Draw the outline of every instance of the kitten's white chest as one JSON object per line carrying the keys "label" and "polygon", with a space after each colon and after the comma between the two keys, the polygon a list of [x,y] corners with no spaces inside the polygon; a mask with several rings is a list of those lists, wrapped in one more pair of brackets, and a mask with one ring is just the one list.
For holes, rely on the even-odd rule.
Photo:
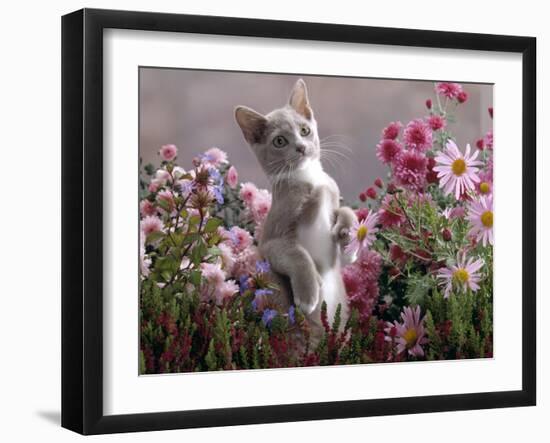
{"label": "kitten's white chest", "polygon": [[320,269],[327,269],[333,265],[334,261],[334,244],[331,233],[332,217],[333,212],[332,201],[329,191],[330,183],[328,177],[318,162],[311,162],[297,173],[297,178],[301,180],[310,183],[314,188],[323,187],[327,188],[322,192],[317,212],[310,223],[302,225],[298,228],[298,241],[309,253]]}

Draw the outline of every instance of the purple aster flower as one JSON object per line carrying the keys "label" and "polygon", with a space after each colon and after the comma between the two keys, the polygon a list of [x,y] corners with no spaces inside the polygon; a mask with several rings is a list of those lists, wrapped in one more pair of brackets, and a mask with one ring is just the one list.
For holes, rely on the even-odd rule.
{"label": "purple aster flower", "polygon": [[242,275],[239,279],[239,285],[241,294],[242,294],[247,291],[250,287],[249,283],[249,279],[247,275]]}
{"label": "purple aster flower", "polygon": [[277,311],[272,309],[265,309],[262,316],[262,321],[266,327],[270,327],[272,321],[277,315]]}
{"label": "purple aster flower", "polygon": [[290,325],[294,325],[295,323],[295,307],[292,305],[291,305],[288,312],[288,317]]}
{"label": "purple aster flower", "polygon": [[270,268],[269,262],[267,261],[257,261],[256,264],[256,272],[260,274],[269,272]]}

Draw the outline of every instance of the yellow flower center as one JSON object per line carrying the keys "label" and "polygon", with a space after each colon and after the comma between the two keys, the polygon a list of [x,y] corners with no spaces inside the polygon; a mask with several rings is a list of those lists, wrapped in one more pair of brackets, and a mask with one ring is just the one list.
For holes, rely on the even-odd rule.
{"label": "yellow flower center", "polygon": [[463,268],[459,268],[459,269],[455,271],[453,275],[453,279],[458,283],[465,284],[469,281],[469,274],[467,270]]}
{"label": "yellow flower center", "polygon": [[466,164],[464,160],[465,159],[460,158],[458,159],[457,159],[453,162],[451,167],[453,172],[456,176],[460,176],[466,172]]}
{"label": "yellow flower center", "polygon": [[492,228],[493,224],[493,212],[489,210],[484,212],[481,215],[481,221],[484,226],[488,228]]}
{"label": "yellow flower center", "polygon": [[485,182],[481,182],[479,186],[480,191],[482,194],[486,194],[490,192],[490,187],[489,183]]}
{"label": "yellow flower center", "polygon": [[357,230],[357,239],[361,242],[364,240],[368,233],[368,229],[365,225],[361,225]]}
{"label": "yellow flower center", "polygon": [[409,328],[403,335],[403,337],[407,343],[407,347],[412,347],[416,343],[417,337],[417,333],[415,328]]}

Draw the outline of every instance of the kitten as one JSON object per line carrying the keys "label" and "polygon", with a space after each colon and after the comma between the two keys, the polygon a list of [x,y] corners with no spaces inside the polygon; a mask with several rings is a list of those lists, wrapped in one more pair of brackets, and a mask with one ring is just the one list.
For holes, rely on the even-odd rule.
{"label": "kitten", "polygon": [[349,207],[340,207],[340,195],[338,185],[323,169],[320,159],[321,150],[316,121],[309,103],[305,82],[300,78],[293,88],[288,105],[264,115],[244,106],[238,106],[235,110],[235,118],[264,171],[272,184],[272,206],[265,222],[259,248],[261,255],[268,260],[288,303],[294,302],[306,316],[312,329],[313,340],[318,339],[323,329],[320,317],[322,301],[326,302],[329,321],[333,320],[337,307],[341,304],[342,328],[350,316],[345,289],[341,274],[344,248],[349,241],[349,231],[356,218],[355,214]]}

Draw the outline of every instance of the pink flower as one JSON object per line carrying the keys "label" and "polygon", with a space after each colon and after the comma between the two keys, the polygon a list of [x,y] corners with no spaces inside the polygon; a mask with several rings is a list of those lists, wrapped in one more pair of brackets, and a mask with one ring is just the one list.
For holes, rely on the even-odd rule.
{"label": "pink flower", "polygon": [[450,208],[446,208],[443,212],[443,216],[449,220],[455,219],[462,218],[465,216],[465,209],[461,206],[455,206],[457,207]]}
{"label": "pink flower", "polygon": [[163,190],[157,194],[157,201],[161,210],[165,212],[170,213],[175,209],[175,204],[174,197],[171,191],[167,190]]}
{"label": "pink flower", "polygon": [[422,346],[428,342],[424,326],[424,321],[425,317],[420,318],[421,311],[419,305],[413,310],[410,306],[406,306],[401,314],[402,323],[395,321],[394,323],[386,322],[387,326],[385,329],[386,335],[386,341],[396,341],[397,348],[396,349],[399,354],[406,350],[410,356],[417,357],[424,357],[424,351]]}
{"label": "pink flower", "polygon": [[157,179],[152,179],[148,186],[148,190],[150,193],[154,193],[158,191],[158,190],[163,184]]}
{"label": "pink flower", "polygon": [[440,178],[440,186],[443,190],[444,194],[448,195],[454,192],[455,198],[458,200],[462,194],[475,188],[475,184],[480,181],[478,174],[478,166],[483,162],[476,160],[479,153],[478,149],[470,156],[470,145],[468,144],[464,155],[460,152],[455,142],[449,139],[446,146],[446,149],[440,153],[435,158],[438,164],[433,170],[438,172],[438,178]]}
{"label": "pink flower", "polygon": [[171,176],[169,172],[164,169],[158,169],[155,173],[154,179],[152,180],[156,180],[160,183],[158,184],[164,185],[171,180]]}
{"label": "pink flower", "polygon": [[369,187],[365,192],[368,198],[374,199],[373,200],[377,198],[377,194],[376,190],[372,187]]}
{"label": "pink flower", "polygon": [[177,155],[178,151],[177,147],[173,144],[169,144],[161,146],[159,153],[162,159],[166,161],[171,161],[175,159]]}
{"label": "pink flower", "polygon": [[433,140],[432,131],[429,125],[423,119],[415,119],[408,123],[404,131],[403,139],[407,147],[420,151],[426,151],[432,147]]}
{"label": "pink flower", "polygon": [[377,178],[376,178],[374,182],[375,186],[376,186],[381,189],[384,187],[384,183],[382,179],[379,177]]}
{"label": "pink flower", "polygon": [[263,189],[258,191],[256,195],[253,199],[250,205],[250,212],[255,223],[258,224],[264,221],[271,207],[272,199],[271,194],[266,190]]}
{"label": "pink flower", "polygon": [[466,91],[462,91],[460,92],[459,92],[456,98],[459,103],[464,103],[467,101],[468,97],[468,95]]}
{"label": "pink flower", "polygon": [[493,177],[491,171],[481,171],[479,174],[480,181],[476,184],[476,188],[480,195],[487,195],[492,194],[493,190]]}
{"label": "pink flower", "polygon": [[369,213],[370,212],[368,208],[361,208],[356,211],[356,215],[359,221],[361,221],[365,220]]}
{"label": "pink flower", "polygon": [[433,131],[435,131],[444,128],[446,125],[446,121],[444,117],[437,115],[431,115],[427,120],[430,127]]}
{"label": "pink flower", "polygon": [[256,268],[256,263],[260,258],[257,248],[253,244],[235,255],[235,263],[233,273],[236,276],[249,275],[254,273]]}
{"label": "pink flower", "polygon": [[468,219],[472,225],[472,227],[469,232],[469,235],[475,237],[477,241],[481,241],[484,247],[488,244],[494,245],[493,234],[493,199],[491,195],[486,197],[482,196],[477,201],[473,201],[470,205]]}
{"label": "pink flower", "polygon": [[217,169],[221,164],[228,163],[227,156],[225,152],[220,149],[216,147],[212,147],[205,152],[202,157],[203,163],[208,166],[216,167]]}
{"label": "pink flower", "polygon": [[483,138],[476,140],[476,146],[479,150],[483,150],[485,147],[485,143]]}
{"label": "pink flower", "polygon": [[376,150],[376,154],[379,159],[382,163],[387,164],[392,163],[395,159],[402,151],[402,147],[400,143],[395,140],[387,139],[382,139],[377,145]]}
{"label": "pink flower", "polygon": [[456,98],[462,91],[462,86],[456,83],[449,83],[443,82],[441,83],[436,83],[435,88],[436,93],[444,96],[450,99]]}
{"label": "pink flower", "polygon": [[428,160],[424,154],[415,150],[404,151],[394,162],[393,173],[398,183],[412,190],[421,191],[425,184]]}
{"label": "pink flower", "polygon": [[239,195],[241,199],[246,203],[244,204],[250,205],[258,193],[258,188],[254,184],[250,182],[245,182],[247,183],[242,183],[241,186]]}
{"label": "pink flower", "polygon": [[150,215],[155,215],[157,211],[155,205],[150,201],[146,199],[145,199],[140,202],[140,213],[142,217]]}
{"label": "pink flower", "polygon": [[230,230],[228,234],[230,239],[231,239],[232,245],[235,251],[240,252],[247,248],[251,246],[253,242],[253,238],[248,231],[237,226],[233,226]]}
{"label": "pink flower", "polygon": [[140,222],[142,232],[147,236],[153,232],[162,231],[163,225],[161,219],[154,215],[150,215],[152,216],[147,216],[141,220],[141,224]]}
{"label": "pink flower", "polygon": [[404,221],[404,217],[403,212],[393,195],[387,194],[384,198],[380,209],[378,212],[378,220],[382,227],[386,228],[394,226],[399,225]]}
{"label": "pink flower", "polygon": [[367,249],[376,239],[375,233],[379,231],[376,225],[378,221],[378,216],[375,212],[371,211],[364,220],[360,221],[358,220],[354,221],[350,231],[350,235],[351,239],[350,243],[346,246],[345,251],[348,255],[353,255],[359,252],[363,249]]}
{"label": "pink flower", "polygon": [[221,264],[207,263],[201,263],[200,268],[201,266],[201,272],[203,278],[209,286],[215,287],[219,285],[225,281],[226,276],[220,265]]}
{"label": "pink flower", "polygon": [[342,275],[348,298],[351,307],[357,309],[360,315],[361,319],[365,320],[369,318],[378,300],[379,292],[378,279],[380,275],[382,266],[382,257],[377,252],[363,249],[360,253],[356,262],[345,267],[342,271]]}
{"label": "pink flower", "polygon": [[475,260],[470,257],[466,262],[466,256],[464,253],[458,255],[456,264],[445,268],[440,269],[440,272],[437,276],[445,286],[445,292],[444,297],[448,298],[454,288],[462,292],[466,292],[469,289],[475,292],[480,288],[478,284],[481,279],[479,271],[484,265],[484,261],[480,259]]}
{"label": "pink flower", "polygon": [[432,110],[432,101],[431,99],[427,99],[425,102],[425,104],[426,108],[430,110],[431,108]]}
{"label": "pink flower", "polygon": [[488,149],[493,149],[493,131],[488,131],[485,137],[485,145],[486,145]]}
{"label": "pink flower", "polygon": [[492,120],[494,111],[493,107],[489,107],[488,110],[488,112]]}
{"label": "pink flower", "polygon": [[385,139],[390,140],[394,140],[398,137],[402,124],[402,123],[398,121],[396,122],[391,122],[387,127],[383,129],[382,134],[382,138]]}
{"label": "pink flower", "polygon": [[367,196],[365,192],[361,192],[359,195],[359,200],[363,202],[366,202],[367,198]]}
{"label": "pink flower", "polygon": [[239,292],[239,285],[233,280],[228,280],[221,283],[215,288],[214,295],[214,300],[217,305],[222,305],[225,300],[232,297],[234,295]]}
{"label": "pink flower", "polygon": [[236,168],[232,165],[227,172],[226,177],[226,181],[230,188],[235,189],[238,183],[238,174]]}
{"label": "pink flower", "polygon": [[232,247],[228,243],[221,242],[217,246],[220,250],[220,257],[222,269],[224,269],[228,275],[232,275],[233,268],[235,263],[235,258]]}

